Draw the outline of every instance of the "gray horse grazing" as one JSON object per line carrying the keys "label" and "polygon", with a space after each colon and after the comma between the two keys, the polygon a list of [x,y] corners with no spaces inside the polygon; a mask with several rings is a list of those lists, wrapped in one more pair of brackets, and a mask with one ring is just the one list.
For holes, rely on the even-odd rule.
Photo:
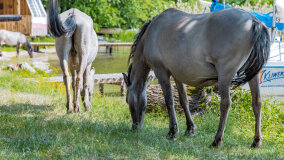
{"label": "gray horse grazing", "polygon": [[20,47],[24,44],[28,53],[31,58],[33,57],[33,49],[27,37],[21,33],[19,32],[15,32],[4,30],[0,30],[0,56],[2,56],[1,49],[2,45],[5,43],[7,45],[12,46],[16,46],[17,48],[17,55],[19,55]]}
{"label": "gray horse grazing", "polygon": [[262,145],[261,132],[261,101],[258,83],[258,73],[266,62],[269,56],[270,48],[270,40],[268,31],[264,24],[252,15],[245,11],[238,9],[227,9],[208,14],[198,15],[193,15],[174,9],[168,9],[147,23],[144,24],[133,45],[130,56],[132,63],[129,67],[128,71],[128,75],[124,74],[124,79],[128,87],[127,98],[133,123],[132,127],[135,131],[138,127],[143,128],[143,123],[147,101],[145,90],[150,69],[153,69],[155,74],[158,79],[163,91],[169,117],[169,132],[167,136],[170,139],[176,139],[179,131],[174,106],[170,80],[170,75],[174,78],[179,92],[180,102],[184,109],[185,113],[187,126],[186,135],[193,135],[196,128],[191,116],[185,89],[183,83],[192,86],[200,87],[213,85],[217,83],[221,98],[220,109],[221,113],[219,127],[215,139],[211,145],[215,147],[221,146],[223,138],[226,121],[231,102],[229,90],[232,83],[237,86],[249,82],[252,96],[252,105],[256,120],[255,127],[255,135],[252,147],[258,147]]}
{"label": "gray horse grazing", "polygon": [[[91,108],[91,98],[89,93],[91,89],[90,86],[90,80],[93,80],[90,77],[90,71],[92,63],[97,55],[98,47],[98,41],[96,33],[93,28],[93,21],[89,16],[82,12],[76,9],[70,9],[60,14],[58,10],[58,0],[50,0],[49,7],[49,28],[52,33],[56,38],[56,48],[57,54],[60,60],[60,64],[63,72],[63,77],[66,88],[67,96],[67,112],[80,112],[80,93],[83,86],[84,98],[84,106],[87,111]],[[72,104],[71,91],[70,87],[71,85],[71,80],[68,72],[70,67],[72,78],[72,84],[74,92],[73,102]]]}

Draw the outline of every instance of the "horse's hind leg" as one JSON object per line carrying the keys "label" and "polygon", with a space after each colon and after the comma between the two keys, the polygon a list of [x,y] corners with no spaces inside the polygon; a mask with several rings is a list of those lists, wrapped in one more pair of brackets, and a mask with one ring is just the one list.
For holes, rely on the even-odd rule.
{"label": "horse's hind leg", "polygon": [[229,110],[231,104],[230,93],[229,94],[230,87],[229,89],[232,79],[230,78],[225,78],[221,76],[219,76],[218,83],[218,87],[219,93],[221,97],[220,110],[221,114],[220,115],[220,120],[218,129],[215,139],[211,145],[214,147],[218,147],[221,146],[223,139],[226,122]]}
{"label": "horse's hind leg", "polygon": [[167,71],[163,70],[157,68],[156,70],[154,67],[154,71],[157,78],[158,79],[164,94],[164,97],[166,105],[168,111],[169,119],[169,132],[167,136],[168,139],[172,140],[176,140],[179,131],[178,126],[178,124],[175,112],[173,96],[172,95],[171,85],[170,80],[170,75]]}
{"label": "horse's hind leg", "polygon": [[87,58],[90,46],[90,35],[88,35],[88,32],[83,32],[84,28],[81,28],[82,33],[77,33],[78,35],[74,34],[77,35],[73,38],[78,39],[78,41],[73,43],[80,43],[76,45],[79,45],[77,53],[79,57],[79,69],[77,70],[75,90],[76,95],[75,100],[75,107],[74,107],[76,112],[80,112],[80,101],[81,95],[80,97],[81,88],[83,85],[83,75],[86,69],[87,65]]}
{"label": "horse's hind leg", "polygon": [[249,85],[251,90],[252,100],[252,104],[253,110],[255,117],[255,132],[254,141],[251,147],[260,147],[262,145],[261,130],[261,106],[262,106],[260,94],[258,82],[259,82],[259,78],[257,74],[250,82],[249,80]]}
{"label": "horse's hind leg", "polygon": [[76,92],[75,92],[76,78],[76,70],[71,70],[72,79],[72,83],[73,95],[73,107],[75,103]]}
{"label": "horse's hind leg", "polygon": [[83,100],[84,106],[86,111],[90,110],[90,108],[92,108],[89,95],[90,85],[90,81],[89,83],[90,79],[89,77],[90,75],[90,71],[91,65],[87,66],[83,76],[83,93],[84,91],[83,97],[84,95]]}
{"label": "horse's hind leg", "polygon": [[67,105],[66,103],[67,112],[71,113],[75,110],[74,109],[71,96],[71,79],[68,70],[68,56],[71,49],[71,43],[70,39],[64,38],[60,38],[60,40],[57,40],[56,49],[58,56],[60,60],[60,65],[63,72],[63,78],[66,89],[67,99]]}
{"label": "horse's hind leg", "polygon": [[194,135],[194,132],[196,127],[191,116],[191,114],[189,108],[189,104],[187,95],[186,90],[184,84],[175,79],[175,82],[179,93],[179,97],[180,103],[184,110],[186,118],[187,129],[185,133],[185,135]]}

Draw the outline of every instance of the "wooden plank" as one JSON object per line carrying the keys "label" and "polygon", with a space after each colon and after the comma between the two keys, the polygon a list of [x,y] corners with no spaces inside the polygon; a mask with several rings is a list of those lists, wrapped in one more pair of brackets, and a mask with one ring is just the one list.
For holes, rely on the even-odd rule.
{"label": "wooden plank", "polygon": [[3,8],[1,10],[0,8],[0,13],[1,15],[5,14],[4,11],[4,0],[0,0],[0,3]]}
{"label": "wooden plank", "polygon": [[15,0],[14,5],[15,3],[15,13],[13,14],[19,14],[20,16],[21,12],[20,0]]}
{"label": "wooden plank", "polygon": [[[132,43],[115,43],[103,42],[99,42],[98,46],[100,47],[105,46],[131,46],[134,44]],[[55,43],[38,42],[31,42],[31,45],[34,46],[55,46]]]}
{"label": "wooden plank", "polygon": [[20,1],[21,9],[21,15],[31,15],[31,11],[30,13],[26,0],[22,0]]}
{"label": "wooden plank", "polygon": [[[95,74],[93,77],[94,82],[97,84],[119,84],[123,82],[124,81],[122,73],[114,73],[112,74]],[[63,82],[63,78],[62,76],[58,76],[56,77],[50,77],[44,79],[49,82]],[[149,74],[148,79],[151,80],[155,80],[157,79],[154,73],[154,72],[151,71]]]}
{"label": "wooden plank", "polygon": [[131,46],[134,44],[132,43],[118,43],[104,42],[99,42],[99,46]]}

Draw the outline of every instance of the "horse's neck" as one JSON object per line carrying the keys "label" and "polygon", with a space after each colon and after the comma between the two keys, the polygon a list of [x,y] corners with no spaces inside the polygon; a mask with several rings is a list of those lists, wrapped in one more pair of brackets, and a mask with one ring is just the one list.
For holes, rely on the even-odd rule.
{"label": "horse's neck", "polygon": [[133,62],[133,66],[132,70],[130,74],[130,82],[135,86],[142,89],[143,88],[145,88],[146,82],[148,77],[149,71],[148,67],[143,63],[141,61],[136,63]]}

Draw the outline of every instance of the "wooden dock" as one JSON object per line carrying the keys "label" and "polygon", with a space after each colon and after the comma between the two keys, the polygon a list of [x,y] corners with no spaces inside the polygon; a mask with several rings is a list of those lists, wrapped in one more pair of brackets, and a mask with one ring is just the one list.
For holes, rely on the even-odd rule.
{"label": "wooden dock", "polygon": [[[93,77],[93,81],[94,79],[95,84],[99,84],[100,88],[100,91],[103,95],[104,91],[104,84],[109,84],[120,85],[121,87],[121,95],[124,96],[125,94],[125,88],[126,88],[122,73],[114,73],[112,74],[95,74]],[[62,76],[59,76],[55,77],[50,77],[46,78],[46,81],[49,82],[63,82],[63,78]],[[148,78],[150,80],[155,80],[157,79],[154,73],[155,72],[150,72]]]}
{"label": "wooden dock", "polygon": [[[104,42],[99,42],[98,46],[101,47],[106,47],[106,53],[112,54],[113,47],[117,47],[121,46],[126,47],[128,46],[129,47],[133,45],[133,43],[120,43]],[[55,43],[41,42],[31,42],[31,44],[33,47],[35,52],[38,52],[39,51],[39,47],[42,46],[46,47],[49,46],[55,46]]]}

